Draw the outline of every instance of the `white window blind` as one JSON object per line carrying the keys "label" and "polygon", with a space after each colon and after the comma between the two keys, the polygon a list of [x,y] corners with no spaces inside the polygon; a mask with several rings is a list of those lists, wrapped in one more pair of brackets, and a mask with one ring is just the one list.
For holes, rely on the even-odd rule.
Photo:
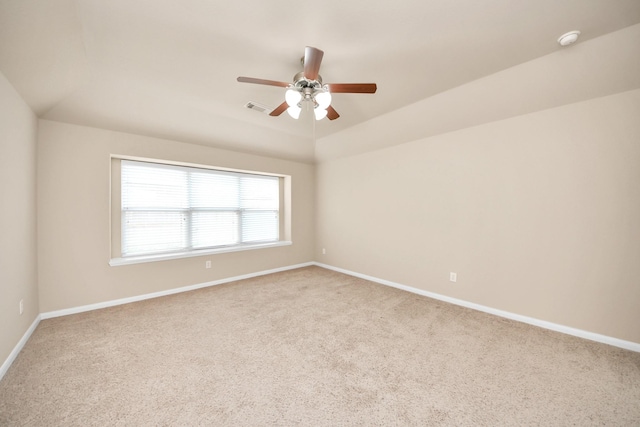
{"label": "white window blind", "polygon": [[179,252],[230,246],[238,246],[279,241],[279,177],[177,166],[126,160],[121,160],[122,214],[122,257]]}

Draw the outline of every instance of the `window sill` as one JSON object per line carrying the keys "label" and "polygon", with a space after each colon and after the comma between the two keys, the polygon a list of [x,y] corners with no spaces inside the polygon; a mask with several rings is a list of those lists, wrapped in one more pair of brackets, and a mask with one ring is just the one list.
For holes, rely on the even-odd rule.
{"label": "window sill", "polygon": [[117,266],[144,263],[194,257],[242,251],[276,247],[292,245],[292,241],[278,241],[278,242],[259,244],[237,246],[212,249],[199,250],[186,252],[152,255],[112,258],[109,262],[109,266]]}

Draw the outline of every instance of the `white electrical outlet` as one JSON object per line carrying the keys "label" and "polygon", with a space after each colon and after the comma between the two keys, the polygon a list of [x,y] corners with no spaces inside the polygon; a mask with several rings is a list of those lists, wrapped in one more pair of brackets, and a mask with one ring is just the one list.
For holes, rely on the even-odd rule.
{"label": "white electrical outlet", "polygon": [[326,249],[324,248],[322,248],[322,253],[323,255],[326,254]]}
{"label": "white electrical outlet", "polygon": [[19,305],[19,314],[22,315],[24,311],[24,301],[22,300],[20,300]]}
{"label": "white electrical outlet", "polygon": [[452,282],[456,282],[457,280],[457,273],[453,272],[450,272],[450,281]]}
{"label": "white electrical outlet", "polygon": [[205,268],[207,268],[207,269],[211,268],[211,261],[209,260],[207,260],[205,264]]}

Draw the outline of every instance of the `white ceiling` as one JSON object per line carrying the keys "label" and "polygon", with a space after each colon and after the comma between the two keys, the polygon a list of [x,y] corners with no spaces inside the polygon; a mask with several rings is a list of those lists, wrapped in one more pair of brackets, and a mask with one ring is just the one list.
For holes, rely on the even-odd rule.
{"label": "white ceiling", "polygon": [[[432,0],[391,2],[380,0],[325,0],[317,3],[305,0],[246,0],[241,2],[213,0],[0,0],[0,69],[40,118],[310,162],[314,161],[315,142],[350,134],[368,121],[429,99],[431,111],[438,111],[438,94],[561,50],[555,39],[565,32],[576,29],[582,30],[581,43],[640,22],[640,0]],[[320,73],[326,83],[374,82],[379,85],[377,94],[334,94],[332,106],[342,115],[338,120],[314,122],[309,114],[296,122],[285,113],[278,118],[244,108],[248,100],[275,107],[283,101],[284,88],[237,83],[238,75],[290,82],[301,68],[300,59],[307,44],[325,51]]]}

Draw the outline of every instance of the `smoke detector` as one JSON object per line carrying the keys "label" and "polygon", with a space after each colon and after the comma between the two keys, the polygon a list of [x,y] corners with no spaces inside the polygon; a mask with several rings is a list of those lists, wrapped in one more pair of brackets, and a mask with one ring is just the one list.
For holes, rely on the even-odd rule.
{"label": "smoke detector", "polygon": [[558,43],[562,46],[567,46],[572,44],[576,42],[580,34],[581,34],[580,31],[575,30],[564,34],[557,39]]}

